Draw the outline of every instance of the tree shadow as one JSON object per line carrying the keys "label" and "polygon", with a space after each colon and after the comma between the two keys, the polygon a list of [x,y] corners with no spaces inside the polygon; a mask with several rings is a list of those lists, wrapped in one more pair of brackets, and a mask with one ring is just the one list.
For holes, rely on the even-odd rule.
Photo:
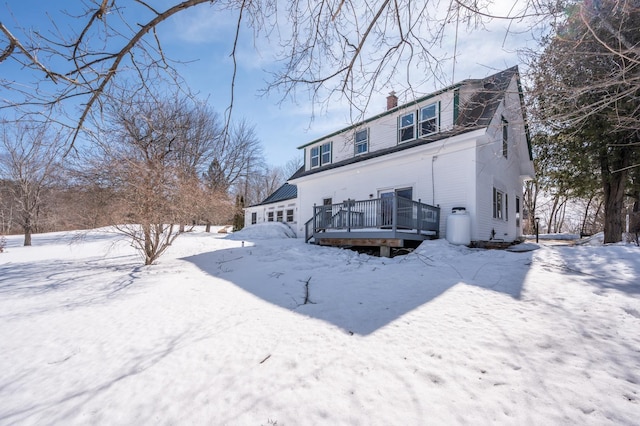
{"label": "tree shadow", "polygon": [[[180,334],[169,336],[151,351],[141,350],[132,352],[127,354],[129,358],[121,360],[121,364],[117,370],[105,374],[105,378],[98,382],[84,385],[78,385],[73,389],[61,394],[52,393],[36,399],[30,404],[17,409],[0,412],[0,423],[32,423],[36,419],[46,415],[48,424],[62,424],[67,423],[81,412],[82,408],[95,399],[99,398],[113,387],[128,378],[144,374],[148,370],[152,369],[173,353],[191,344],[203,339],[203,337],[194,335],[190,329]],[[0,388],[5,384],[0,383]],[[18,377],[15,381],[23,377]]]}
{"label": "tree shadow", "polygon": [[[57,310],[61,308],[70,309],[103,303],[115,297],[131,286],[143,268],[128,255],[115,257],[90,259],[80,262],[76,260],[55,260],[5,264],[0,266],[0,296],[7,300],[11,298],[20,299],[42,297],[28,310],[22,310],[18,313],[4,312],[0,313],[0,319],[6,320],[29,316]],[[106,281],[94,281],[93,277],[103,275],[114,276],[114,279]]]}
{"label": "tree shadow", "polygon": [[[37,247],[51,245],[69,245],[81,242],[89,241],[93,242],[111,240],[120,237],[117,233],[109,230],[101,229],[91,229],[87,230],[67,231],[40,233],[32,233],[32,246]],[[11,235],[6,235],[6,249],[11,249],[20,247],[24,247],[24,234],[13,234]]]}
{"label": "tree shadow", "polygon": [[594,287],[594,293],[598,294],[609,291],[617,291],[629,294],[640,294],[640,263],[636,260],[640,254],[638,247],[629,245],[608,246],[605,251],[602,246],[587,246],[553,247],[552,256],[548,256],[547,261],[540,266],[552,270],[556,270],[564,274],[580,277],[582,281]]}
{"label": "tree shadow", "polygon": [[420,306],[431,302],[456,285],[470,285],[505,294],[515,299],[520,299],[523,284],[531,262],[531,253],[512,253],[504,252],[488,254],[487,250],[454,249],[457,253],[442,254],[437,252],[441,244],[433,246],[434,254],[430,257],[429,248],[405,256],[388,259],[369,256],[342,249],[307,245],[299,241],[285,241],[256,246],[219,250],[184,258],[209,275],[223,279],[252,294],[277,306],[330,323],[352,334],[367,335],[389,324]]}

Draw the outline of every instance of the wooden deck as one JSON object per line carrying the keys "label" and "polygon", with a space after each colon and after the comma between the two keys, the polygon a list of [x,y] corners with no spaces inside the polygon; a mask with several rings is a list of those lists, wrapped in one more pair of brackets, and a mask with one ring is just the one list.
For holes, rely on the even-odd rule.
{"label": "wooden deck", "polygon": [[349,247],[369,247],[373,246],[401,248],[426,239],[438,238],[440,214],[440,208],[400,197],[391,197],[360,201],[354,200],[347,200],[342,203],[323,206],[314,206],[314,215],[305,225],[306,241],[321,245]]}

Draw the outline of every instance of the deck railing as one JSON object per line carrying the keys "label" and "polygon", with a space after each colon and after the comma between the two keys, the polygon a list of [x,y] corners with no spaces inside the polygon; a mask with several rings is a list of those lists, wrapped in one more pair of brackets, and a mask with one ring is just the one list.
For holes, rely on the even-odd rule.
{"label": "deck railing", "polygon": [[424,203],[393,195],[389,197],[359,201],[350,199],[338,204],[315,206],[312,218],[305,225],[305,231],[306,241],[310,240],[315,233],[335,230],[348,231],[366,229],[390,229],[394,231],[400,230],[404,231],[413,230],[419,233],[428,232],[437,234],[439,229],[440,209]]}

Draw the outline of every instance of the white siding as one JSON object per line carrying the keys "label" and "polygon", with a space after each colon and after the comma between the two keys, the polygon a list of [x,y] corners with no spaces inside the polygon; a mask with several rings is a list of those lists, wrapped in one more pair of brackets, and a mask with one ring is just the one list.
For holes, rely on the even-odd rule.
{"label": "white siding", "polygon": [[[487,139],[477,145],[477,182],[476,193],[478,209],[477,214],[477,232],[471,239],[486,241],[490,239],[494,230],[496,240],[512,241],[521,235],[521,227],[516,227],[515,202],[517,196],[522,202],[523,184],[522,176],[529,173],[528,169],[523,170],[523,165],[529,164],[528,151],[522,112],[515,78],[510,85],[505,99],[498,109],[487,131]],[[505,193],[508,198],[508,205],[507,220],[493,218],[493,191],[494,187]],[[502,116],[509,122],[509,142],[507,159],[503,156],[502,133]]]}
{"label": "white siding", "polygon": [[369,153],[398,145],[398,120],[401,115],[418,111],[421,107],[429,105],[435,102],[439,102],[440,131],[450,130],[453,126],[454,112],[454,94],[452,90],[416,103],[411,104],[383,115],[378,119],[345,130],[317,141],[304,148],[305,164],[305,170],[311,170],[311,148],[322,145],[328,142],[332,142],[332,163],[336,163],[356,156],[354,142],[356,131],[369,128]]}
{"label": "white siding", "polygon": [[[297,199],[291,199],[289,200],[281,201],[269,204],[248,207],[244,209],[245,213],[245,219],[244,221],[245,227],[252,225],[251,218],[252,213],[256,212],[256,224],[263,223],[268,221],[268,212],[273,212],[274,216],[274,221],[277,221],[277,211],[283,211],[283,222],[287,223],[292,229],[297,230],[298,228],[298,219],[299,215]],[[293,210],[294,212],[293,221],[287,221],[287,210]]]}
{"label": "white siding", "polygon": [[300,219],[297,231],[299,236],[304,235],[304,223],[311,218],[314,205],[322,205],[324,199],[331,198],[333,203],[338,203],[348,199],[364,200],[379,197],[380,192],[402,188],[412,188],[414,201],[420,199],[423,203],[441,206],[441,237],[446,235],[446,218],[452,207],[463,206],[473,215],[475,211],[474,168],[469,165],[473,163],[477,135],[482,135],[483,131],[476,131],[445,140],[345,166],[324,172],[320,172],[295,180],[298,187],[298,203],[300,210]]}
{"label": "white siding", "polygon": [[[515,204],[516,196],[522,201],[523,179],[534,174],[526,139],[526,131],[517,82],[514,76],[501,104],[488,127],[450,138],[323,171],[321,166],[318,172],[290,181],[298,186],[297,235],[304,236],[304,224],[311,218],[314,205],[322,205],[323,200],[330,198],[334,204],[349,199],[363,200],[380,197],[380,193],[396,189],[412,188],[414,200],[441,207],[440,236],[445,238],[447,218],[453,207],[465,207],[471,218],[471,241],[484,241],[492,239],[512,241],[521,235],[521,228],[516,226]],[[380,115],[358,127],[353,127],[317,141],[305,148],[305,165],[310,170],[310,148],[330,141],[332,145],[332,164],[355,157],[354,139],[356,131],[367,128],[369,132],[369,152],[395,147],[398,143],[398,120],[400,116],[435,102],[439,102],[440,131],[453,129],[455,92],[458,91],[460,106],[469,100],[482,85],[482,81],[469,80],[458,88]],[[493,218],[493,188],[499,189],[508,197],[507,218]],[[508,156],[504,158],[502,139],[502,116],[508,121]]]}
{"label": "white siding", "polygon": [[475,178],[475,170],[474,166],[475,160],[475,138],[470,144],[466,144],[460,149],[449,153],[443,152],[439,154],[433,163],[435,192],[435,204],[440,206],[441,211],[440,235],[443,239],[446,235],[446,226],[447,218],[453,207],[464,207],[470,216],[471,220],[471,231],[472,239],[476,228],[475,221],[476,215]]}

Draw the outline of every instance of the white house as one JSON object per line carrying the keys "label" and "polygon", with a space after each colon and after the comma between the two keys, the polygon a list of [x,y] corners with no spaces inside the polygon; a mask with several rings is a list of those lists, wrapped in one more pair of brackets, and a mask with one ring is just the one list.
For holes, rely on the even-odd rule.
{"label": "white house", "polygon": [[298,236],[320,244],[345,245],[372,245],[384,247],[399,247],[447,234],[447,217],[454,208],[464,208],[468,216],[468,236],[471,242],[500,241],[510,242],[521,236],[521,219],[523,182],[534,176],[530,142],[525,117],[522,94],[517,66],[482,79],[466,80],[406,104],[397,106],[397,97],[392,93],[387,99],[387,110],[362,122],[300,146],[304,153],[304,165],[288,182],[297,187],[296,206],[299,218],[295,227]]}
{"label": "white house", "polygon": [[287,223],[293,230],[297,229],[298,216],[297,197],[297,186],[286,183],[279,188],[260,203],[245,208],[245,227],[254,224],[266,222],[280,222]]}

